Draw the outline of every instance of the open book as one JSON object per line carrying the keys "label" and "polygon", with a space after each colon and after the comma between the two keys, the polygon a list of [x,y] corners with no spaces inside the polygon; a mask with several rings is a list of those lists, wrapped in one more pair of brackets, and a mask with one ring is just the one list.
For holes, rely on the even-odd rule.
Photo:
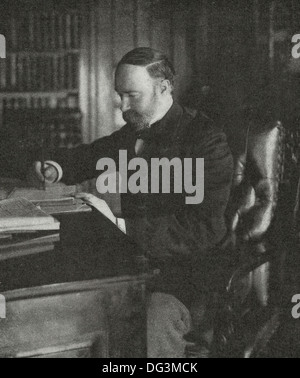
{"label": "open book", "polygon": [[16,199],[11,199],[0,201],[0,232],[13,232],[14,230],[18,231],[25,230],[23,231],[36,230],[60,230],[60,224],[57,220],[40,209],[26,199],[22,198],[18,198]]}

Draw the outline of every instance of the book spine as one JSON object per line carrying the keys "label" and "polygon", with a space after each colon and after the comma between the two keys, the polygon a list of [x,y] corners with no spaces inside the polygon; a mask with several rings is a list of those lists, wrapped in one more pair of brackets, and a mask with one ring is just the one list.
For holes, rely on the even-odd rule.
{"label": "book spine", "polygon": [[7,89],[6,78],[6,59],[0,59],[0,90],[3,91]]}
{"label": "book spine", "polygon": [[73,86],[73,67],[72,54],[68,54],[66,57],[67,61],[67,73],[68,71],[67,80],[67,88],[68,90],[72,90]]}
{"label": "book spine", "polygon": [[16,54],[12,54],[11,57],[11,71],[10,69],[11,90],[15,90],[16,88],[17,81],[16,74],[17,69]]}
{"label": "book spine", "polygon": [[70,14],[71,20],[70,36],[71,40],[71,49],[75,49],[76,44],[75,41],[75,31],[74,27],[75,21],[75,14],[73,13]]}
{"label": "book spine", "polygon": [[59,57],[60,67],[60,76],[59,81],[60,79],[59,86],[62,91],[63,90],[65,89],[65,76],[66,78],[65,71],[65,57],[66,56],[62,55]]}
{"label": "book spine", "polygon": [[11,39],[11,47],[12,51],[16,51],[18,47],[17,44],[17,21],[15,17],[11,17],[10,23]]}
{"label": "book spine", "polygon": [[43,42],[42,50],[45,51],[49,51],[51,48],[51,43],[50,24],[50,15],[47,13],[43,13],[41,18],[42,30],[42,44]]}
{"label": "book spine", "polygon": [[44,77],[44,91],[49,91],[50,84],[49,84],[51,79],[50,75],[49,66],[49,57],[47,56],[46,55],[43,59],[43,63],[44,71],[43,69]]}
{"label": "book spine", "polygon": [[68,50],[72,49],[71,48],[71,17],[70,13],[67,13],[65,17],[66,22],[66,26],[65,43],[65,48]]}
{"label": "book spine", "polygon": [[65,46],[64,41],[65,29],[64,14],[60,14],[58,17],[59,25],[58,31],[59,35],[59,49],[63,50]]}
{"label": "book spine", "polygon": [[74,54],[73,57],[73,71],[72,69],[73,77],[73,88],[74,90],[78,90],[79,88],[79,56],[78,54]]}
{"label": "book spine", "polygon": [[60,16],[57,12],[55,15],[55,50],[59,50],[60,46]]}
{"label": "book spine", "polygon": [[24,51],[25,49],[25,41],[24,37],[26,34],[26,32],[24,16],[19,16],[18,19],[18,23],[17,38],[18,36],[17,49],[19,51]]}
{"label": "book spine", "polygon": [[74,41],[73,43],[74,49],[78,49],[80,46],[80,25],[79,14],[77,13],[75,13],[73,19],[73,27]]}
{"label": "book spine", "polygon": [[51,50],[55,51],[57,49],[56,40],[56,32],[57,34],[56,25],[56,14],[55,12],[51,12],[50,21],[50,28],[49,32],[51,36]]}
{"label": "book spine", "polygon": [[31,78],[31,82],[30,89],[31,91],[35,91],[37,89],[36,78],[37,72],[36,61],[36,57],[34,56],[32,56],[30,64]]}
{"label": "book spine", "polygon": [[35,50],[35,41],[34,18],[34,14],[31,10],[29,13],[29,46],[30,50]]}
{"label": "book spine", "polygon": [[5,72],[6,74],[6,90],[9,91],[11,90],[11,55],[8,55],[5,61],[6,63],[6,68]]}
{"label": "book spine", "polygon": [[29,25],[30,27],[29,18],[29,13],[30,12],[26,11],[22,18],[21,25],[22,42],[22,46],[21,50],[23,51],[27,51],[30,47],[30,40],[29,38],[30,34],[30,30]]}
{"label": "book spine", "polygon": [[22,77],[23,89],[24,91],[28,91],[29,84],[28,83],[29,78],[28,75],[28,57],[24,55],[22,59],[22,64],[23,70]]}
{"label": "book spine", "polygon": [[53,56],[53,74],[54,72],[53,78],[54,90],[57,91],[59,90],[59,71],[58,73],[59,65],[59,60],[58,56]]}
{"label": "book spine", "polygon": [[26,59],[26,79],[27,77],[26,84],[26,90],[29,91],[32,89],[32,78],[31,74],[32,74],[31,64],[31,60],[30,56],[27,56]]}
{"label": "book spine", "polygon": [[37,51],[41,51],[42,47],[42,38],[41,21],[41,17],[40,13],[36,13],[35,16],[35,32],[36,30],[35,37],[35,50]]}

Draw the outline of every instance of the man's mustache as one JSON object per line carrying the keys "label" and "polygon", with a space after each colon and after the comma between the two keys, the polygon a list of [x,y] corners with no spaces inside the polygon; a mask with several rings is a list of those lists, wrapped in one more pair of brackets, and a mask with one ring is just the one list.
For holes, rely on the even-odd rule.
{"label": "man's mustache", "polygon": [[125,122],[130,124],[137,130],[141,130],[147,128],[149,125],[149,120],[143,115],[135,111],[136,110],[129,110],[123,113],[123,118],[125,121]]}
{"label": "man's mustache", "polygon": [[143,116],[134,110],[130,110],[132,109],[128,110],[123,113],[123,117],[126,122],[135,123],[139,123],[143,120]]}

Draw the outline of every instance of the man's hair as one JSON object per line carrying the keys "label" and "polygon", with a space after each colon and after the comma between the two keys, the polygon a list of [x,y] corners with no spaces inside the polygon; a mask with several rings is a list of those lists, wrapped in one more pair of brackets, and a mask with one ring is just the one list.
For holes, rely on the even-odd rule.
{"label": "man's hair", "polygon": [[152,78],[160,78],[165,79],[170,81],[172,88],[174,87],[175,77],[175,70],[172,64],[169,60],[167,56],[162,53],[151,48],[144,47],[140,47],[133,50],[127,53],[121,60],[118,64],[117,69],[124,64],[146,67],[149,74]]}

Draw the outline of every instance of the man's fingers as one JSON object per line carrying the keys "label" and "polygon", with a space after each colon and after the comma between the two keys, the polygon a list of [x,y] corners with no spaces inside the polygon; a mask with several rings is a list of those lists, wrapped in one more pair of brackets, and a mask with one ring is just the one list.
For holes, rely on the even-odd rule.
{"label": "man's fingers", "polygon": [[76,194],[75,198],[81,199],[87,203],[89,205],[95,208],[114,223],[116,223],[116,218],[108,205],[105,200],[100,199],[97,197],[91,194],[87,193],[80,193]]}
{"label": "man's fingers", "polygon": [[87,193],[77,193],[75,196],[75,198],[84,200],[88,200],[92,197],[90,197],[91,195]]}
{"label": "man's fingers", "polygon": [[49,168],[51,167],[46,168],[45,166],[44,170],[45,168],[44,174],[45,178],[50,178],[53,174],[53,169]]}
{"label": "man's fingers", "polygon": [[52,166],[45,164],[44,169],[44,176],[47,181],[54,182],[57,178],[57,173],[56,169]]}
{"label": "man's fingers", "polygon": [[57,177],[57,172],[55,168],[55,167],[52,166],[47,164],[44,164],[44,173],[42,170],[42,163],[40,162],[36,162],[35,161],[34,166],[35,173],[39,181],[44,182],[45,180],[49,182],[49,183],[53,183],[56,181]]}
{"label": "man's fingers", "polygon": [[76,199],[80,199],[86,203],[87,204],[91,206],[93,206],[92,200],[91,196],[93,195],[86,193],[77,193],[75,196]]}
{"label": "man's fingers", "polygon": [[91,205],[98,208],[102,208],[104,209],[109,208],[107,204],[104,200],[100,199],[92,194],[88,193],[79,193],[75,195],[75,198],[81,199],[90,205]]}
{"label": "man's fingers", "polygon": [[39,180],[39,181],[43,182],[44,181],[44,177],[42,173],[41,166],[42,166],[41,162],[35,162],[34,165],[34,170],[36,175]]}

